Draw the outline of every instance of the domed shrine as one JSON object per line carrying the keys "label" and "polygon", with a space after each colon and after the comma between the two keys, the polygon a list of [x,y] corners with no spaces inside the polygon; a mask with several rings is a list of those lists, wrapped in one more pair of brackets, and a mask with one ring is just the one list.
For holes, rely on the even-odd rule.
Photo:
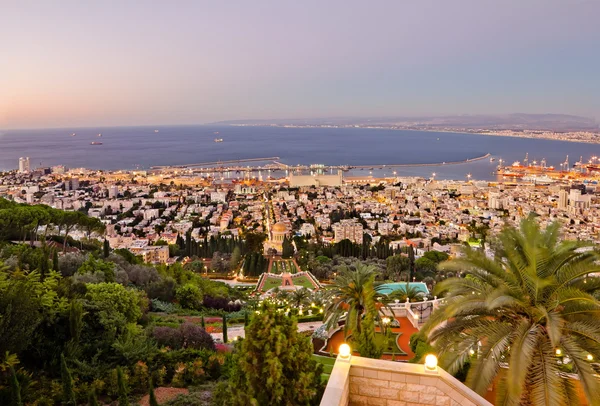
{"label": "domed shrine", "polygon": [[279,254],[281,254],[283,247],[283,243],[286,236],[288,232],[287,227],[284,223],[278,222],[272,226],[270,234],[269,239],[264,245],[265,253],[268,254],[274,250]]}

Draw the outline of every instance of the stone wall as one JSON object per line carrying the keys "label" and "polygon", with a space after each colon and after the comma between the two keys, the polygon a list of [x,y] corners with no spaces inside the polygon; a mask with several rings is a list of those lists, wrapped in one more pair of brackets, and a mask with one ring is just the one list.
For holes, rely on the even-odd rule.
{"label": "stone wall", "polygon": [[[326,392],[321,405],[326,406],[336,405],[395,406],[491,406],[491,404],[460,382],[440,368],[433,372],[425,371],[424,365],[403,363],[357,357],[352,356],[350,360],[337,360],[333,371]],[[349,390],[349,397],[344,391]]]}
{"label": "stone wall", "polygon": [[435,377],[424,376],[375,370],[370,368],[352,367],[350,371],[350,405],[406,406],[423,406],[427,405],[446,406],[476,406],[441,380]]}

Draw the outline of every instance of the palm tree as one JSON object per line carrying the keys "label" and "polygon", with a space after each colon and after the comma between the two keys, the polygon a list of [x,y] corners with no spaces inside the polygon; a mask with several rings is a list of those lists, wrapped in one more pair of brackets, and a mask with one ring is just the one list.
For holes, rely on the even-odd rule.
{"label": "palm tree", "polygon": [[335,327],[343,316],[346,315],[344,330],[346,337],[350,329],[356,337],[361,333],[362,319],[367,312],[372,312],[374,318],[381,323],[381,318],[379,317],[373,284],[376,274],[376,267],[358,262],[350,267],[342,266],[335,280],[333,289],[330,290],[331,300],[325,310],[326,325],[328,330]]}
{"label": "palm tree", "polygon": [[358,262],[353,269],[345,266],[341,267],[334,282],[334,288],[331,290],[332,300],[325,309],[325,316],[327,320],[327,328],[332,329],[347,311],[345,327],[345,335],[350,328],[360,334],[361,330],[362,315],[374,300],[375,290],[374,292],[373,283],[376,275],[374,266],[368,266]]}
{"label": "palm tree", "polygon": [[311,294],[310,292],[307,288],[303,287],[301,288],[296,290],[291,293],[290,300],[293,305],[297,308],[298,308],[302,305],[307,303],[309,301]]}
{"label": "palm tree", "polygon": [[[422,301],[425,293],[415,286],[411,285],[407,282],[404,288],[396,290],[387,295],[387,298],[389,301],[398,299],[401,302],[405,302],[408,298],[410,302]],[[379,291],[377,287],[375,291]]]}
{"label": "palm tree", "polygon": [[435,311],[422,330],[439,353],[441,365],[451,373],[455,373],[470,359],[471,365],[465,383],[482,395],[499,375],[500,367],[507,364],[508,370],[499,379],[497,405],[531,404],[536,405],[556,405],[579,404],[570,383],[561,373],[561,362],[569,363],[579,378],[590,404],[596,404],[600,396],[600,386],[589,361],[600,358],[600,303],[592,294],[600,288],[600,279],[587,274],[600,271],[598,252],[586,248],[584,243],[573,241],[559,242],[559,225],[555,223],[542,230],[532,216],[522,221],[519,229],[507,227],[500,234],[495,260],[488,258],[483,251],[465,248],[464,257],[443,263],[441,268],[466,273],[466,278],[450,278],[436,285],[435,293],[448,292],[447,299],[440,309]]}

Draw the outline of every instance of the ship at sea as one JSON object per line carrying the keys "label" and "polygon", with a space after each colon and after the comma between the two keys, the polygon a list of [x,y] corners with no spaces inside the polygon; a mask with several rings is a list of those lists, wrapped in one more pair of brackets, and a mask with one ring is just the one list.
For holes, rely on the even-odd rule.
{"label": "ship at sea", "polygon": [[155,129],[154,132],[157,133],[160,131],[157,129]]}
{"label": "ship at sea", "polygon": [[75,135],[76,137],[76,133],[72,133],[70,136],[74,137]]}
{"label": "ship at sea", "polygon": [[221,138],[216,138],[215,137],[214,142],[217,143],[223,142],[223,139]]}
{"label": "ship at sea", "polygon": [[102,134],[100,133],[96,135],[99,137],[102,137]]}
{"label": "ship at sea", "polygon": [[103,143],[101,142],[94,142],[96,141],[92,142],[91,141],[90,145],[103,145]]}

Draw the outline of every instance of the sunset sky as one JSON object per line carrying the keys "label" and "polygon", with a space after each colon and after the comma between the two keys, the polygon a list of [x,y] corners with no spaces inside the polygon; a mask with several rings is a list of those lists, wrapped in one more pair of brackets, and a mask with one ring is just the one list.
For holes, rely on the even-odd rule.
{"label": "sunset sky", "polygon": [[600,119],[600,0],[410,0],[196,1],[46,1],[0,0],[0,128],[17,128],[169,124],[196,124],[230,119],[435,114],[509,113],[513,112],[578,114]]}

